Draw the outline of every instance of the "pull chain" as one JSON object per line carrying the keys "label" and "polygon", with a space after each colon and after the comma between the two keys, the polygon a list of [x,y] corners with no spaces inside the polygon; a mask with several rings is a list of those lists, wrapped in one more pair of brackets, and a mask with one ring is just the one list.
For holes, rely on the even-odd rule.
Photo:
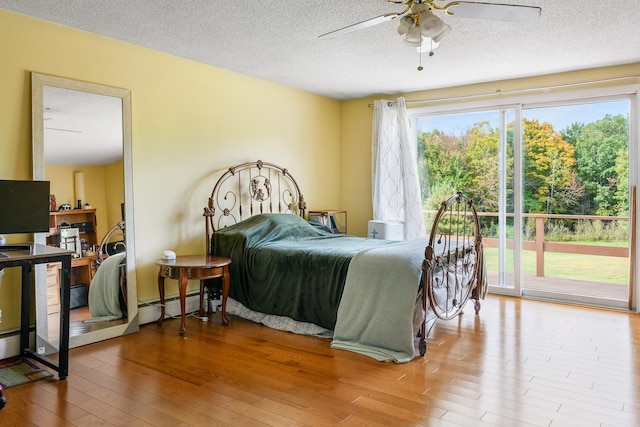
{"label": "pull chain", "polygon": [[[423,51],[422,46],[423,40],[421,40],[419,50],[418,48],[419,54],[419,65],[417,68],[418,71],[422,71],[424,68],[422,65],[422,55]],[[430,49],[428,54],[430,57],[434,55],[434,51],[433,40],[430,40]]]}

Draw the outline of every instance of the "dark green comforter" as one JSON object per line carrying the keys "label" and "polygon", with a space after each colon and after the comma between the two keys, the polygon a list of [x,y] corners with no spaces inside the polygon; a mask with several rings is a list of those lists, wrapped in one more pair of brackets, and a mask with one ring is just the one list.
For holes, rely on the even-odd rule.
{"label": "dark green comforter", "polygon": [[287,214],[261,214],[215,232],[212,241],[212,254],[231,258],[230,272],[231,278],[230,296],[252,310],[268,314],[287,316],[299,321],[310,322],[331,330],[335,327],[337,311],[342,294],[350,261],[355,254],[363,250],[394,242],[331,234],[326,227],[312,224],[295,215]]}

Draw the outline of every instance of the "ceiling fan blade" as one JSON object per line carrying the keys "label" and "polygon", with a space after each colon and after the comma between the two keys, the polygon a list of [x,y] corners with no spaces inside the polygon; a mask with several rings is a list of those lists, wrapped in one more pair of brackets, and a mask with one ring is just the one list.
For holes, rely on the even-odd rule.
{"label": "ceiling fan blade", "polygon": [[389,21],[403,14],[404,13],[389,13],[373,18],[336,30],[320,35],[319,38],[330,38],[355,31],[373,26],[385,22]]}
{"label": "ceiling fan blade", "polygon": [[458,17],[506,21],[522,23],[526,23],[531,22],[540,16],[542,9],[539,7],[501,4],[493,3],[485,3],[460,1],[454,2],[447,9],[448,14]]}

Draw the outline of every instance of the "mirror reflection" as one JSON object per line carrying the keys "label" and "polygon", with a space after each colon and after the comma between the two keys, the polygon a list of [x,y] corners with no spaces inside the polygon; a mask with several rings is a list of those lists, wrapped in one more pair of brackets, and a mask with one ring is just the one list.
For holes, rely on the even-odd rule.
{"label": "mirror reflection", "polygon": [[[49,245],[63,247],[74,251],[72,269],[70,347],[86,344],[137,330],[137,304],[133,266],[133,248],[127,234],[132,231],[132,220],[126,221],[132,206],[130,188],[130,91],[33,73],[34,179],[48,180],[51,184],[49,232],[36,238]],[[60,305],[59,298],[59,264],[49,264],[36,271],[36,293],[37,347],[41,353],[57,352],[57,343]]]}

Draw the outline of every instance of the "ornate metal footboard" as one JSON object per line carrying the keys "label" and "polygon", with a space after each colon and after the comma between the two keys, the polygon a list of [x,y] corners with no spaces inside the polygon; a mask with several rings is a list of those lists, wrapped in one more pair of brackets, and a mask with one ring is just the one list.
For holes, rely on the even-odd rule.
{"label": "ornate metal footboard", "polygon": [[283,213],[296,214],[305,217],[306,203],[297,183],[287,169],[276,165],[258,160],[259,161],[245,163],[229,168],[219,179],[214,186],[203,215],[205,217],[207,241],[207,253],[209,253],[211,233],[219,229],[239,222],[254,215],[265,213]]}
{"label": "ornate metal footboard", "polygon": [[[474,298],[476,315],[480,309],[479,298],[484,297],[484,289],[478,288],[479,280],[483,276],[482,239],[478,217],[472,200],[459,192],[442,203],[433,223],[428,245],[425,250],[425,258],[423,262],[423,309],[427,314],[429,309],[439,319],[451,319],[460,314],[469,298]],[[425,315],[422,323],[421,338],[419,346],[420,354],[424,355],[426,351],[427,323],[427,315]]]}

